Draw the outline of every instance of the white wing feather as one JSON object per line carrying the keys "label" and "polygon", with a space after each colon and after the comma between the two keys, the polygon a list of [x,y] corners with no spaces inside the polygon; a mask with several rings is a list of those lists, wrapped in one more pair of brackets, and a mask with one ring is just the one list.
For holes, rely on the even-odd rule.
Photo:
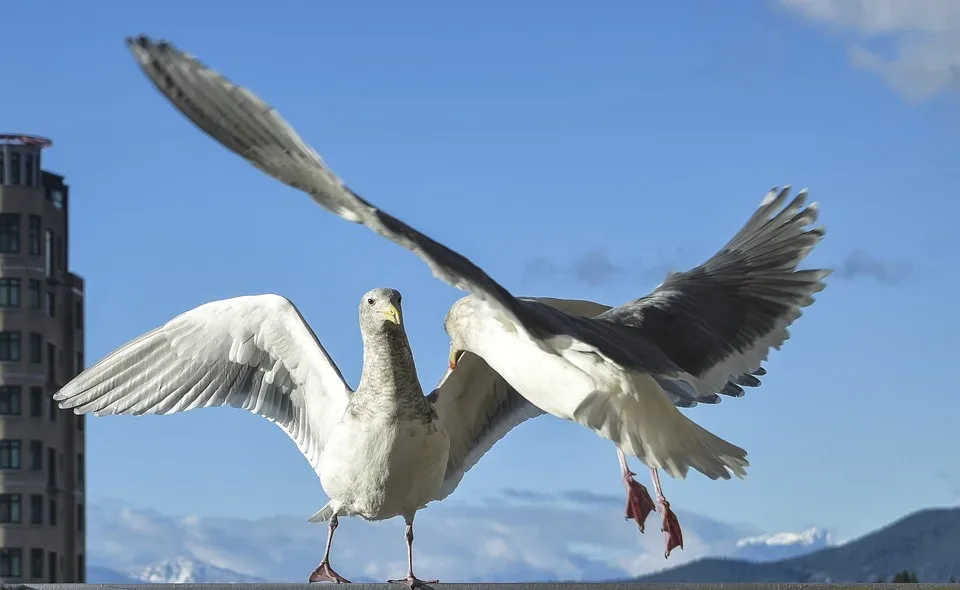
{"label": "white wing feather", "polygon": [[[442,500],[453,492],[465,474],[502,438],[511,430],[528,419],[541,416],[544,412],[521,396],[494,370],[481,357],[466,351],[457,363],[456,369],[447,371],[429,397],[434,405],[451,441],[447,471],[443,485],[433,500]],[[591,317],[608,310],[609,306],[585,300],[572,300],[542,297],[530,298],[569,313]]]}
{"label": "white wing feather", "polygon": [[67,383],[54,397],[62,408],[95,415],[134,414],[168,414],[206,407],[231,406],[245,409],[274,422],[294,441],[316,472],[325,440],[342,415],[352,391],[293,303],[279,295],[256,295],[210,302],[184,313],[124,345]]}

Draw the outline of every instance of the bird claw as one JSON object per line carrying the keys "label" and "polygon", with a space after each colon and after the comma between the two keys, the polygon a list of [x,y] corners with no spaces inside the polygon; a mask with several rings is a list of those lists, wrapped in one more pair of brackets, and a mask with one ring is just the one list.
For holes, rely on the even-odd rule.
{"label": "bird claw", "polygon": [[324,561],[313,571],[308,580],[311,583],[326,581],[338,583],[351,583],[351,582],[334,571],[328,562]]}
{"label": "bird claw", "polygon": [[625,519],[634,519],[638,526],[642,534],[645,529],[645,521],[651,511],[655,509],[653,501],[646,487],[636,481],[633,477],[634,473],[628,471],[624,473],[625,483],[627,490],[627,501],[625,513]]}
{"label": "bird claw", "polygon": [[664,498],[660,498],[658,503],[662,521],[661,531],[664,533],[666,548],[664,556],[666,560],[673,549],[678,547],[683,550],[683,541],[682,532],[677,517],[670,508],[669,502]]}
{"label": "bird claw", "polygon": [[396,579],[388,580],[388,583],[393,584],[406,584],[410,589],[415,589],[428,584],[438,584],[440,580],[427,580],[429,581],[421,580],[413,575],[409,575],[403,579]]}

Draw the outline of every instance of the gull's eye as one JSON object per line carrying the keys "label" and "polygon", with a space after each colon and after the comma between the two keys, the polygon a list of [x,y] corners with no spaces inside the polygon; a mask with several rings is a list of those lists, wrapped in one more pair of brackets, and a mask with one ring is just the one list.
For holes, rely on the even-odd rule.
{"label": "gull's eye", "polygon": [[367,301],[368,304],[373,305],[375,302],[376,301],[372,298],[369,298]]}

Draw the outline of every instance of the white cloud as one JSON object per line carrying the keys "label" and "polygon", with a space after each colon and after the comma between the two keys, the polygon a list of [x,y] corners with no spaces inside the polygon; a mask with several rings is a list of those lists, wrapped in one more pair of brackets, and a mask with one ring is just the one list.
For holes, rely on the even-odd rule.
{"label": "white cloud", "polygon": [[[419,512],[416,522],[415,567],[419,575],[448,582],[543,581],[558,580],[581,581],[625,578],[677,566],[701,557],[721,555],[738,556],[737,540],[764,532],[730,525],[691,513],[679,513],[684,530],[685,550],[675,550],[667,561],[663,557],[663,540],[656,513],[650,514],[646,534],[640,534],[634,522],[623,519],[623,498],[572,490],[548,494],[511,490],[478,506],[448,501]],[[102,505],[90,507],[88,549],[91,564],[126,573],[141,572],[159,562],[186,558],[204,563],[206,572],[216,568],[273,581],[302,582],[317,564],[325,543],[326,526],[306,523],[304,518],[282,516],[252,520],[236,518],[170,517],[148,510]],[[332,558],[334,569],[352,580],[376,582],[403,575],[406,566],[401,519],[375,523],[343,518],[335,538]]]}
{"label": "white cloud", "polygon": [[955,0],[779,0],[780,4],[811,20],[827,24],[840,31],[851,33],[855,36],[848,48],[848,58],[854,67],[875,73],[909,99],[920,101],[941,93],[960,93],[960,3]]}

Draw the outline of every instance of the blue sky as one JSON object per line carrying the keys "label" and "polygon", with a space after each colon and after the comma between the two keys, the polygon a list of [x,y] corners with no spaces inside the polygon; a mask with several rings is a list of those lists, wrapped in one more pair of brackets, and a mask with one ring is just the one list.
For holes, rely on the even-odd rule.
{"label": "blue sky", "polygon": [[[435,279],[415,256],[359,227],[339,220],[219,147],[175,112],[141,75],[121,41],[139,32],[169,39],[274,105],[352,187],[376,204],[469,257],[517,294],[576,297],[616,304],[648,292],[669,268],[695,266],[737,230],[771,185],[809,186],[829,232],[809,264],[842,268],[769,362],[765,385],[744,398],[688,412],[696,422],[748,450],[751,468],[745,481],[712,482],[697,474],[663,484],[674,507],[771,530],[830,525],[843,537],[860,534],[918,508],[960,502],[960,467],[943,443],[960,414],[953,375],[957,269],[955,156],[960,150],[960,122],[951,78],[921,94],[909,92],[911,57],[901,53],[896,29],[880,36],[828,9],[831,0],[736,3],[603,3],[602,8],[574,2],[457,4],[239,2],[229,11],[214,3],[135,4],[103,0],[80,7],[28,1],[7,7],[5,90],[0,96],[0,128],[52,137],[44,167],[65,175],[72,188],[70,265],[87,280],[87,362],[188,309],[214,299],[264,292],[280,293],[295,301],[351,384],[359,379],[360,349],[355,303],[371,287],[390,286],[403,291],[407,327],[424,384],[431,387],[443,372],[448,342],[441,326],[446,307],[462,294]],[[88,424],[89,500],[117,497],[168,513],[243,516],[312,514],[325,501],[317,479],[291,442],[270,423],[238,410],[213,409],[166,417],[92,419]],[[546,416],[517,428],[468,474],[454,498],[478,502],[505,487],[546,491],[574,488],[608,494],[622,491],[613,446],[584,429]],[[597,280],[564,271],[599,259],[616,268]]]}

